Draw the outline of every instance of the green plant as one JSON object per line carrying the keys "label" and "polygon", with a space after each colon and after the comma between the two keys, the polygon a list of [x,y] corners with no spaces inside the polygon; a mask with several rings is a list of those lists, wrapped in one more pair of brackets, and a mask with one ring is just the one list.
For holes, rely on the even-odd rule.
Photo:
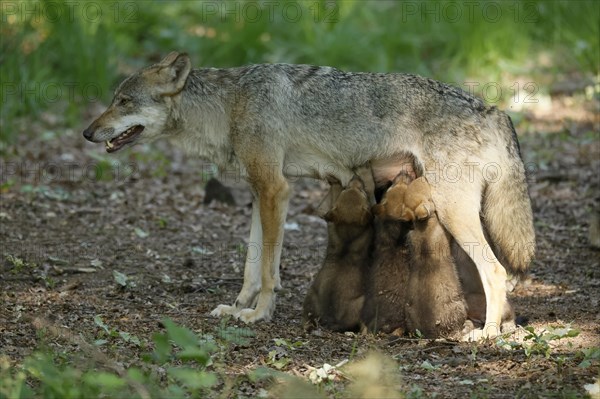
{"label": "green plant", "polygon": [[249,344],[249,338],[255,337],[255,333],[248,328],[243,328],[230,326],[226,326],[227,319],[223,319],[218,330],[218,337],[224,341],[225,343],[245,346]]}
{"label": "green plant", "polygon": [[600,362],[600,348],[596,347],[589,348],[585,348],[577,352],[577,357],[582,359],[578,366],[582,368],[586,368],[590,367],[594,363]]}
{"label": "green plant", "polygon": [[101,331],[94,343],[97,346],[101,346],[109,342],[110,339],[119,337],[123,342],[133,344],[138,347],[144,347],[140,339],[136,336],[129,333],[117,330],[106,325],[100,315],[96,315],[94,318],[94,322],[99,328],[100,326]]}
{"label": "green plant", "polygon": [[32,390],[26,385],[27,373],[21,368],[12,368],[10,360],[7,356],[0,355],[0,399],[9,398],[15,398],[28,397],[32,396]]}
{"label": "green plant", "polygon": [[116,270],[113,270],[113,277],[115,281],[122,289],[133,288],[137,285],[136,284],[134,280],[130,277]]}
{"label": "green plant", "polygon": [[538,332],[531,326],[524,327],[523,330],[525,333],[522,342],[508,341],[502,336],[496,340],[496,344],[505,349],[516,350],[523,350],[527,357],[534,355],[542,355],[548,359],[552,351],[551,342],[557,340],[579,336],[580,331],[571,327],[569,324],[565,326],[547,327]]}
{"label": "green plant", "polygon": [[[212,369],[213,357],[217,352],[218,345],[210,335],[199,336],[189,329],[178,325],[168,319],[163,319],[164,332],[154,334],[152,339],[153,351],[144,355],[142,366],[125,368],[96,349],[98,345],[103,345],[110,339],[120,339],[125,342],[140,345],[139,338],[107,326],[100,316],[96,316],[93,321],[101,330],[101,338],[95,341],[95,345],[79,343],[86,356],[79,358],[74,354],[58,353],[49,349],[37,352],[26,358],[22,366],[11,367],[9,359],[4,356],[0,356],[0,399],[15,399],[27,397],[64,398],[98,397],[133,398],[202,398],[217,393],[213,389],[224,378],[219,372]],[[247,329],[236,332],[231,328],[223,336],[223,346],[240,336],[249,336],[254,333]],[[165,371],[165,379],[159,378],[155,371],[159,368]]]}
{"label": "green plant", "polygon": [[26,269],[31,269],[36,267],[36,265],[32,263],[27,262],[23,259],[17,256],[9,254],[6,254],[5,257],[6,261],[12,266],[12,268],[11,272],[15,274],[21,273],[22,272]]}

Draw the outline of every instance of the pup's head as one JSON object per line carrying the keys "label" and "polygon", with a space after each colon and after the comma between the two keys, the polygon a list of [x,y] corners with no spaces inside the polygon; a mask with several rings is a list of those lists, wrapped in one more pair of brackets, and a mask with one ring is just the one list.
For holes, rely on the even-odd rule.
{"label": "pup's head", "polygon": [[381,202],[373,207],[373,213],[378,217],[385,220],[408,221],[423,220],[429,218],[433,213],[435,208],[431,196],[431,188],[424,176],[413,180],[411,176],[402,171],[394,180],[393,184],[384,195]]}
{"label": "pup's head", "polygon": [[364,183],[358,176],[354,176],[344,190],[340,193],[333,206],[324,216],[324,219],[337,225],[356,226],[363,227],[371,224],[373,217],[370,207],[369,197],[365,189]]}
{"label": "pup's head", "polygon": [[408,220],[414,220],[419,221],[424,220],[432,216],[435,209],[431,194],[431,188],[425,177],[419,177],[412,182],[408,187],[407,191],[404,198],[404,217]]}
{"label": "pup's head", "polygon": [[124,80],[115,91],[114,97],[108,109],[89,126],[83,133],[86,139],[93,142],[106,142],[106,152],[112,153],[119,150],[129,144],[153,141],[166,131],[173,98],[181,92],[191,69],[191,63],[188,55],[172,52],[157,64],[144,68]]}
{"label": "pup's head", "polygon": [[412,178],[409,174],[402,172],[396,176],[391,185],[385,193],[380,202],[372,207],[373,214],[381,220],[400,221],[408,221],[404,203],[404,198]]}

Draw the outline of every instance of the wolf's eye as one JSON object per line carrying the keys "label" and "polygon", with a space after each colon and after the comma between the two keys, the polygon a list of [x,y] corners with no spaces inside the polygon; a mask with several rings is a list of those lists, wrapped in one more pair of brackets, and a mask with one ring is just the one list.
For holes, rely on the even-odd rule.
{"label": "wolf's eye", "polygon": [[118,105],[124,105],[130,102],[130,98],[126,97],[120,97],[117,102]]}

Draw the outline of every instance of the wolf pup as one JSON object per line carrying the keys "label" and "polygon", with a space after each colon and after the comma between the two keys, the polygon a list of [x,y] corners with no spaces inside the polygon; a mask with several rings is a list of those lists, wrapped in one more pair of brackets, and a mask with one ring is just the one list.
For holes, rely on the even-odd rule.
{"label": "wolf pup", "polygon": [[365,276],[366,293],[364,306],[361,312],[361,322],[369,331],[389,333],[396,335],[402,335],[406,332],[405,305],[407,300],[406,293],[406,287],[408,283],[410,255],[407,243],[407,237],[412,227],[411,223],[399,219],[403,214],[403,199],[409,183],[412,179],[407,173],[401,173],[394,180],[391,187],[383,194],[380,203],[373,206],[372,210],[375,217],[375,237],[372,263]]}
{"label": "wolf pup", "polygon": [[371,210],[374,185],[370,169],[361,174],[362,179],[356,175],[342,192],[338,183],[332,185],[330,194],[331,208],[324,216],[328,223],[328,244],[326,256],[322,267],[316,276],[305,298],[303,309],[303,320],[305,325],[312,326],[320,325],[334,331],[355,331],[359,329],[360,313],[364,303],[364,274],[371,261],[371,249],[373,238],[373,217]]}
{"label": "wolf pup", "polygon": [[[371,161],[377,185],[393,180],[406,156],[412,156],[428,175],[439,220],[473,260],[481,277],[487,303],[484,329],[469,337],[473,339],[497,335],[505,296],[506,268],[513,273],[525,271],[534,254],[534,230],[524,168],[514,128],[507,115],[459,89],[428,79],[408,74],[350,73],[327,67],[280,64],[253,65],[226,69],[192,69],[190,59],[186,54],[172,53],[157,64],[144,68],[124,80],[117,88],[112,103],[82,134],[88,141],[105,143],[107,151],[112,153],[135,143],[145,143],[161,137],[169,137],[183,144],[185,148],[227,170],[237,169],[249,182],[253,197],[250,242],[262,246],[262,257],[247,256],[242,289],[232,306],[220,305],[211,313],[216,316],[231,314],[246,322],[271,319],[275,305],[275,290],[280,287],[279,269],[285,220],[291,190],[286,177],[336,178],[345,187],[353,177],[355,168]],[[489,256],[480,218],[480,213],[499,257]]]}
{"label": "wolf pup", "polygon": [[431,188],[424,177],[419,177],[409,184],[404,197],[402,214],[399,219],[413,222],[414,228],[409,235],[408,244],[411,255],[409,280],[406,289],[407,304],[405,309],[408,332],[420,331],[425,338],[452,337],[463,330],[467,317],[467,307],[451,251],[452,238],[439,222],[431,196]]}

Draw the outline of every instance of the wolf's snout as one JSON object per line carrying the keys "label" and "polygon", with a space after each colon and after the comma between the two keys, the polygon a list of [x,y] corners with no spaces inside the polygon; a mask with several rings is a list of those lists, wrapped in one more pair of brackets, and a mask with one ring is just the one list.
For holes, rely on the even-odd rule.
{"label": "wolf's snout", "polygon": [[90,126],[84,130],[83,133],[84,138],[88,140],[89,141],[94,142],[93,137],[93,136],[95,129],[91,126]]}

